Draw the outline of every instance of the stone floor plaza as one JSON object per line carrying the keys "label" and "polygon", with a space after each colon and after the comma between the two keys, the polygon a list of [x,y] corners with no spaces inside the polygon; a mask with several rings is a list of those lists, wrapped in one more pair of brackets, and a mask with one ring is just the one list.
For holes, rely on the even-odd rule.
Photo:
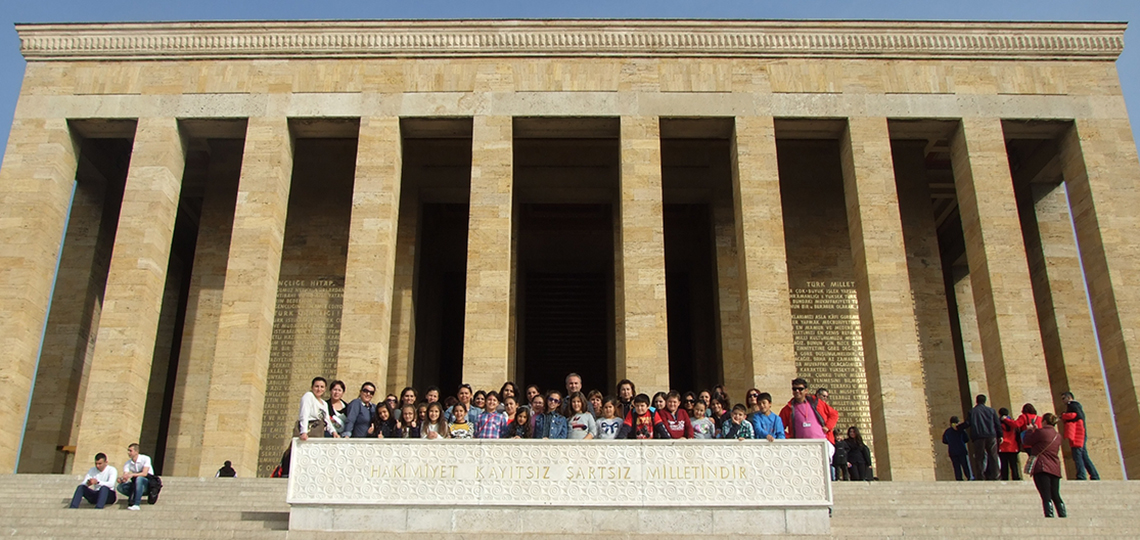
{"label": "stone floor plaza", "polygon": [[618,379],[633,379],[640,392],[699,390],[723,383],[736,401],[752,386],[787,401],[793,376],[830,389],[843,428],[857,424],[872,441],[876,475],[885,480],[927,481],[953,479],[941,432],[983,392],[995,407],[1063,412],[1060,392],[1072,390],[1088,415],[1090,453],[1105,479],[1140,478],[1140,231],[1140,166],[1114,62],[1123,50],[1123,23],[528,20],[17,24],[27,68],[0,174],[0,422],[0,472],[57,473],[85,470],[96,451],[119,457],[136,440],[166,476],[210,476],[227,459],[242,477],[267,476],[288,443],[299,400],[314,375],[345,380],[350,400],[366,379],[388,392],[438,385],[449,395],[461,381],[490,391],[508,380],[560,389],[566,372],[582,373],[585,388],[612,394]]}

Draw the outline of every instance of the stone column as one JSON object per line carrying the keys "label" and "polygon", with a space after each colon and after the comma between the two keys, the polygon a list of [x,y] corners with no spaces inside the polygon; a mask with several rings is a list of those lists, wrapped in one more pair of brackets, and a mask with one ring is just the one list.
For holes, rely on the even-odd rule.
{"label": "stone column", "polygon": [[512,283],[511,268],[512,197],[513,187],[513,119],[508,116],[476,116],[473,120],[473,130],[468,241],[467,246],[466,297],[462,379],[476,388],[497,388],[508,378],[510,305]]}
{"label": "stone column", "polygon": [[241,140],[231,143],[210,143],[211,152],[186,309],[184,332],[179,357],[178,372],[169,422],[165,473],[177,476],[196,476],[199,472],[202,437],[224,290],[227,263],[241,163]]}
{"label": "stone column", "polygon": [[962,221],[988,386],[990,392],[988,404],[994,407],[1009,406],[1011,410],[1019,410],[1024,403],[1047,404],[1052,402],[1028,269],[1001,121],[995,118],[963,118],[951,141],[952,164]]}
{"label": "stone column", "polygon": [[740,252],[737,242],[734,214],[735,210],[734,197],[729,193],[727,197],[718,197],[712,207],[714,230],[719,319],[720,325],[720,355],[722,367],[722,381],[730,396],[743,396],[753,383],[751,361],[746,357],[747,330],[744,317],[740,263]]}
{"label": "stone column", "polygon": [[636,384],[639,392],[651,394],[669,390],[669,371],[667,329],[662,180],[659,122],[658,117],[621,117],[620,122],[620,169],[619,192],[620,242],[616,248],[616,271],[621,277],[615,280],[617,285],[616,296],[621,297],[614,310],[620,309],[618,333],[617,379],[628,378]]}
{"label": "stone column", "polygon": [[[970,393],[968,403],[972,405],[974,397],[978,394],[990,395],[979,331],[978,320],[972,283],[969,274],[964,267],[955,267],[950,271],[955,273],[954,291],[956,302],[963,352],[963,357],[966,379],[966,384]],[[961,276],[957,275],[960,270]]]}
{"label": "stone column", "polygon": [[414,279],[415,275],[419,203],[418,197],[403,192],[400,207],[395,260],[390,338],[388,356],[389,367],[386,385],[388,393],[394,393],[398,395],[402,388],[408,386],[412,380],[415,337],[415,313],[413,303]]}
{"label": "stone column", "polygon": [[65,119],[17,119],[13,121],[0,175],[0,311],[0,344],[5,356],[0,383],[0,425],[9,426],[0,437],[0,473],[15,472],[29,396],[32,386],[58,259],[75,182],[78,152]]}
{"label": "stone column", "polygon": [[380,393],[386,388],[397,236],[401,187],[402,151],[399,117],[367,117],[360,120],[356,168],[348,245],[337,371],[338,378],[353,382],[354,386],[370,380]]}
{"label": "stone column", "polygon": [[[137,125],[104,297],[103,307],[86,391],[82,421],[79,425],[74,473],[88,469],[88,460],[79,458],[101,452],[122,454],[130,443],[139,442],[160,315],[185,163],[184,142],[175,118],[140,118]],[[144,454],[154,449],[142,448]]]}
{"label": "stone column", "polygon": [[933,451],[923,366],[919,361],[920,353],[912,292],[908,276],[908,264],[896,189],[888,126],[886,118],[849,118],[840,148],[852,257],[854,264],[874,438],[878,477],[891,480],[934,481]]}
{"label": "stone column", "polygon": [[790,382],[796,376],[794,342],[791,318],[790,296],[774,123],[772,117],[737,117],[730,156],[735,204],[736,242],[739,253],[741,300],[746,337],[744,341],[745,355],[741,373],[731,373],[726,365],[725,381],[737,376],[749,379],[752,386],[773,393],[775,399],[790,392]]}
{"label": "stone column", "polygon": [[[1052,410],[1059,414],[1067,410],[1060,396],[1062,392],[1069,391],[1078,397],[1085,411],[1088,438],[1096,443],[1089,445],[1090,455],[1102,479],[1121,479],[1120,455],[1114,430],[1109,400],[1104,390],[1104,380],[1075,237],[1064,184],[1030,183],[1024,195],[1027,200],[1024,229],[1044,348],[1053,394]],[[1065,468],[1071,479],[1076,476],[1068,444],[1064,446],[1067,463]]]}
{"label": "stone column", "polygon": [[[1063,138],[1061,152],[1063,175],[1067,188],[1106,374],[1127,476],[1131,479],[1140,478],[1140,285],[1140,262],[1136,254],[1136,233],[1140,228],[1140,167],[1129,123],[1126,118],[1097,120],[1078,120]],[[1090,452],[1099,457],[1111,438],[1104,420],[1097,422],[1090,420]],[[1094,396],[1076,394],[1077,401],[1085,402]],[[1086,405],[1086,412],[1104,413]],[[1110,456],[1104,456],[1102,462],[1110,463]]]}
{"label": "stone column", "polygon": [[255,117],[248,122],[220,316],[203,431],[199,476],[211,476],[222,461],[231,460],[240,477],[256,476],[272,330],[291,180],[293,153],[288,121],[285,117]]}
{"label": "stone column", "polygon": [[926,391],[927,410],[930,421],[928,426],[935,457],[934,465],[937,479],[954,479],[953,472],[946,445],[941,443],[941,436],[950,415],[960,415],[961,397],[946,295],[946,287],[924,158],[924,141],[914,141],[916,146],[905,146],[912,143],[896,143],[899,151],[892,150],[902,229],[919,340],[919,350]]}

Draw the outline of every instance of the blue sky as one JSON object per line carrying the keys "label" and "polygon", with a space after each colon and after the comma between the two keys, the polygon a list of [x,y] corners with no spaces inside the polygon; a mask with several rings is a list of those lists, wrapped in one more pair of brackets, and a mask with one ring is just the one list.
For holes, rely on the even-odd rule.
{"label": "blue sky", "polygon": [[382,0],[193,0],[186,2],[143,0],[0,0],[0,141],[6,141],[24,70],[18,37],[12,25],[17,22],[99,22],[188,20],[391,19],[490,18],[665,18],[760,19],[877,19],[1089,21],[1137,21],[1137,27],[1127,30],[1125,51],[1117,63],[1130,112],[1140,111],[1140,19],[1140,0],[957,0],[934,2],[927,0],[770,0],[674,1],[573,0],[561,2],[488,0],[446,1],[417,0],[397,2]]}

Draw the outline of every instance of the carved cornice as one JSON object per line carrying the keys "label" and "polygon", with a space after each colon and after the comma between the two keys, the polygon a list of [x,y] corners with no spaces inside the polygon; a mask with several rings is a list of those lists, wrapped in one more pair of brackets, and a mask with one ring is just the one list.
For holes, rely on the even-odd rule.
{"label": "carved cornice", "polygon": [[860,21],[466,20],[462,21],[329,21],[16,24],[24,57],[30,61],[63,60],[181,60],[206,59],[533,56],[580,57],[798,57],[908,59],[1115,60],[1123,50],[1124,23],[943,22]]}

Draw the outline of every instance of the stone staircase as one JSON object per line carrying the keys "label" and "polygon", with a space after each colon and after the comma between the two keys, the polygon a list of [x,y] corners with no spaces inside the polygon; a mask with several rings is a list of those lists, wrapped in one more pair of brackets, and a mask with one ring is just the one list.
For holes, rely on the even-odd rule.
{"label": "stone staircase", "polygon": [[[1140,481],[1062,482],[1061,490],[1070,512],[1067,519],[1044,519],[1041,514],[1039,500],[1030,481],[1016,482],[946,482],[930,483],[840,482],[834,484],[834,512],[831,523],[833,538],[959,538],[982,537],[1053,538],[1140,538],[1140,523],[1129,510],[1140,507]],[[171,539],[300,539],[361,538],[360,534],[288,533],[288,506],[285,502],[286,480],[275,479],[209,479],[166,477],[158,505],[143,505],[140,512],[125,511],[125,498],[99,512],[85,502],[79,511],[66,508],[78,479],[69,475],[1,475],[0,480],[0,537],[57,539],[94,538]],[[740,531],[740,537],[763,536],[763,531]],[[495,538],[517,538],[509,533]],[[561,535],[539,535],[553,540]]]}
{"label": "stone staircase", "polygon": [[1131,515],[1131,509],[1140,507],[1140,482],[1110,481],[1086,482],[1062,481],[1060,491],[1068,509],[1068,519],[1044,519],[1039,498],[1031,480],[1017,482],[940,482],[932,483],[838,482],[833,484],[833,512],[831,527],[833,537],[846,539],[871,538],[1140,538],[1140,522]]}
{"label": "stone staircase", "polygon": [[115,504],[98,511],[85,500],[77,510],[68,509],[68,505],[80,477],[68,475],[20,475],[0,475],[0,537],[72,540],[78,538],[187,539],[233,539],[266,540],[287,538],[289,506],[285,503],[286,479],[232,479],[163,477],[164,487],[156,505],[147,505],[144,497],[141,511],[126,511],[126,497],[120,496]]}

